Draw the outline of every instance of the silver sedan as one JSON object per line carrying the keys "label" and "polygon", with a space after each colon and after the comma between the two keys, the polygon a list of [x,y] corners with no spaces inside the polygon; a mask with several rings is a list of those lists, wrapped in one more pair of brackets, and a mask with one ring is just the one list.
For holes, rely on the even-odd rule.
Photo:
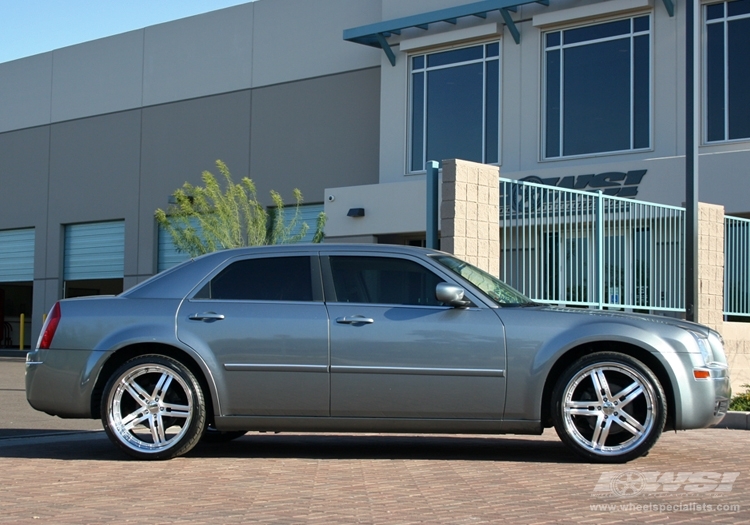
{"label": "silver sedan", "polygon": [[492,276],[444,252],[396,246],[319,244],[274,246],[221,251],[182,263],[115,297],[92,297],[58,301],[50,311],[35,349],[26,356],[26,398],[35,409],[66,418],[100,418],[110,439],[125,452],[140,459],[166,459],[185,454],[201,440],[217,442],[232,439],[250,431],[473,433],[500,434],[538,434],[551,425],[570,448],[588,461],[625,462],[646,454],[664,430],[702,428],[719,422],[726,411],[731,388],[720,334],[700,325],[662,317],[628,313],[563,308],[536,304]]}

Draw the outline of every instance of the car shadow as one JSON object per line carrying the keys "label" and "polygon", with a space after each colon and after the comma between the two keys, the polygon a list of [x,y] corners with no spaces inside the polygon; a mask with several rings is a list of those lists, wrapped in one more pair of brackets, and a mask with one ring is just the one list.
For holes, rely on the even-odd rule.
{"label": "car shadow", "polygon": [[473,436],[387,435],[321,435],[249,434],[234,441],[222,444],[200,444],[187,456],[212,457],[303,458],[312,459],[357,459],[370,460],[385,459],[496,461],[541,462],[566,463],[577,462],[577,458],[559,441],[546,441],[520,438]]}
{"label": "car shadow", "polygon": [[[249,434],[230,442],[218,444],[199,444],[184,457],[189,458],[235,458],[240,459],[261,458],[337,460],[344,459],[378,460],[491,461],[547,463],[577,463],[581,461],[559,441],[517,437],[421,435],[285,434]],[[0,441],[0,458],[14,458],[103,461],[129,461],[134,460],[111,444],[104,431],[55,436],[51,438],[36,438],[33,446],[24,438]]]}

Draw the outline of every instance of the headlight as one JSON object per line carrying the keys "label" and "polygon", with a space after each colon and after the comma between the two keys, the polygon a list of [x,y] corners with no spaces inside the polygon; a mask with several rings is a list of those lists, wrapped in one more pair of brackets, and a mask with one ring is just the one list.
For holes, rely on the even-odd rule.
{"label": "headlight", "polygon": [[707,365],[714,362],[714,358],[712,349],[709,341],[707,337],[700,333],[695,331],[689,330],[689,331],[694,337],[705,364]]}

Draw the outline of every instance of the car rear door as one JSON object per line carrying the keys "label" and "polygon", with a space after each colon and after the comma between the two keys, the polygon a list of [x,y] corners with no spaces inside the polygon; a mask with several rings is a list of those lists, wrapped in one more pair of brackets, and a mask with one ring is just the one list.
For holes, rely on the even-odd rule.
{"label": "car rear door", "polygon": [[407,255],[345,252],[341,251],[322,258],[327,304],[331,321],[331,416],[345,416],[399,418],[500,418],[504,407],[505,387],[505,364],[504,328],[497,315],[488,307],[477,305],[467,308],[455,308],[443,305],[435,299],[435,284],[448,280],[441,272],[420,259]]}
{"label": "car rear door", "polygon": [[182,303],[177,318],[177,338],[215,360],[222,415],[283,416],[329,416],[328,339],[328,317],[323,301],[318,257],[302,253],[286,253],[282,256],[259,255],[232,260],[211,277],[196,295]]}

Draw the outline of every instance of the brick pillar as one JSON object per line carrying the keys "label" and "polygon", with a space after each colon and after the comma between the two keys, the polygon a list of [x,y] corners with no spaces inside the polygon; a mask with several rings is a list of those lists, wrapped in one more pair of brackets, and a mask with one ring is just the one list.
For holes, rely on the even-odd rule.
{"label": "brick pillar", "polygon": [[696,320],[700,323],[719,331],[723,329],[724,260],[724,206],[699,203],[699,220],[698,231],[699,235],[698,284],[698,304]]}
{"label": "brick pillar", "polygon": [[457,256],[495,276],[499,276],[500,243],[499,234],[499,167],[460,160],[444,160],[442,164],[441,243],[441,249]]}

